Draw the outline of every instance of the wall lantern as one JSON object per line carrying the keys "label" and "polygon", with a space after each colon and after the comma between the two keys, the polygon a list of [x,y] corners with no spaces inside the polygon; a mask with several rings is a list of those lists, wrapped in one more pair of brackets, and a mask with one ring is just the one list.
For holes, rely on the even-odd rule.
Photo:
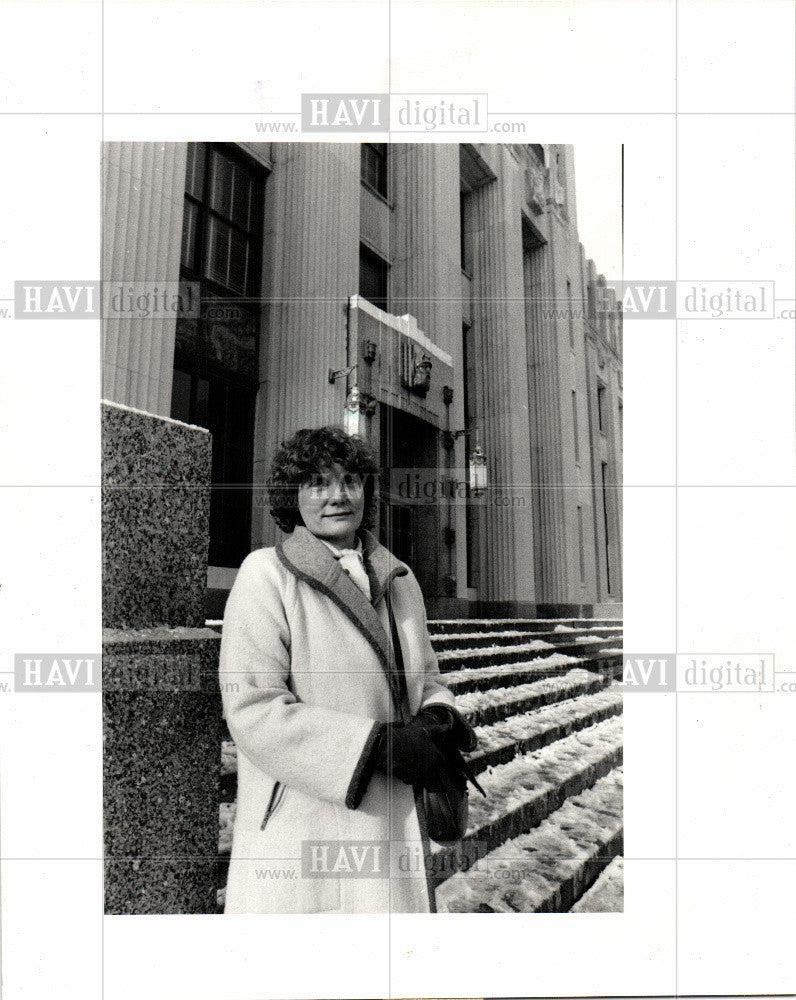
{"label": "wall lantern", "polygon": [[487,460],[486,456],[480,447],[480,445],[476,445],[470,457],[470,490],[472,494],[478,496],[485,492],[487,485]]}
{"label": "wall lantern", "polygon": [[[365,436],[365,429],[364,416],[373,416],[376,406],[376,398],[361,391],[355,381],[348,390],[344,407],[343,422],[343,429],[351,436],[356,435]],[[328,378],[330,383],[334,384],[337,378],[350,375],[357,367],[356,363],[344,369],[338,370],[329,369]]]}
{"label": "wall lantern", "polygon": [[363,412],[361,395],[358,387],[355,383],[349,390],[345,404],[343,426],[347,434],[351,436],[360,434],[363,420]]}
{"label": "wall lantern", "polygon": [[[477,442],[469,458],[469,483],[470,493],[475,496],[479,496],[487,490],[487,457]],[[447,430],[442,432],[442,445],[447,450],[453,449],[455,442],[459,437],[477,434],[477,430],[473,428],[454,431]]]}

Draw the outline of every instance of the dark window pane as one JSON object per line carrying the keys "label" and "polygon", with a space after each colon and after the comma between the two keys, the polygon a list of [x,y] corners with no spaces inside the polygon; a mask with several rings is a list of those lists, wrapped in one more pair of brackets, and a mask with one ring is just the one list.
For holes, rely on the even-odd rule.
{"label": "dark window pane", "polygon": [[387,144],[372,144],[362,143],[361,148],[361,178],[379,193],[387,197]]}
{"label": "dark window pane", "polygon": [[205,146],[201,143],[188,143],[186,178],[186,191],[197,199],[201,199],[203,195],[203,190],[205,166]]}
{"label": "dark window pane", "polygon": [[208,233],[207,261],[205,271],[205,276],[234,292],[245,295],[247,278],[249,249],[247,239],[225,222],[211,215],[209,220]]}
{"label": "dark window pane", "polygon": [[249,229],[252,188],[252,178],[243,167],[219,151],[212,152],[210,206],[213,210],[244,229]]}
{"label": "dark window pane", "polygon": [[360,249],[360,277],[359,294],[379,308],[387,311],[388,287],[388,263],[363,245]]}
{"label": "dark window pane", "polygon": [[605,397],[606,386],[599,385],[597,393],[598,415],[598,426],[600,431],[605,432],[606,428]]}
{"label": "dark window pane", "polygon": [[252,181],[249,175],[240,167],[236,167],[234,174],[232,209],[232,220],[245,229],[249,229],[252,194]]}
{"label": "dark window pane", "polygon": [[196,250],[196,235],[198,215],[198,208],[193,202],[186,198],[184,206],[182,241],[182,265],[191,271],[195,270]]}
{"label": "dark window pane", "polygon": [[227,219],[231,219],[232,215],[233,164],[229,159],[217,151],[213,151],[211,163],[210,207]]}

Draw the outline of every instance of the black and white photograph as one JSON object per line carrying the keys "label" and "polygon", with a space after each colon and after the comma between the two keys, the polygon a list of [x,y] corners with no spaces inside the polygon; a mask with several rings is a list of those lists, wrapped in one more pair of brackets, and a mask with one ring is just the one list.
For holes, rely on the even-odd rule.
{"label": "black and white photograph", "polygon": [[[105,315],[103,345],[103,536],[106,913],[510,913],[622,911],[622,633],[621,526],[622,314],[613,289],[579,239],[574,146],[561,144],[367,143],[191,143],[108,143],[103,149],[103,265],[106,293],[128,311],[156,311],[157,318]],[[602,193],[615,212],[612,236],[621,234],[621,148],[602,151],[617,188]]]}
{"label": "black and white photograph", "polygon": [[796,757],[796,517],[796,0],[113,0],[5,0],[0,6],[0,191],[0,992],[4,1000],[493,1000],[787,996],[794,993],[791,901],[796,894],[796,843],[791,774]]}

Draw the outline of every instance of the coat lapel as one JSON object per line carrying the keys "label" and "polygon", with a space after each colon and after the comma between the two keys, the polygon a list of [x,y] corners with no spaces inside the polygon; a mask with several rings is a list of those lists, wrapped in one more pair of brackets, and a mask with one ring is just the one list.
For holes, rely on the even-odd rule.
{"label": "coat lapel", "polygon": [[371,588],[371,602],[342,569],[330,550],[303,525],[298,525],[287,538],[278,542],[276,546],[277,554],[282,563],[300,579],[327,596],[342,610],[372,646],[388,681],[394,704],[400,705],[400,685],[390,640],[382,624],[376,607],[394,578],[408,574],[408,567],[382,546],[371,532],[361,528],[358,533],[363,541],[364,560]]}

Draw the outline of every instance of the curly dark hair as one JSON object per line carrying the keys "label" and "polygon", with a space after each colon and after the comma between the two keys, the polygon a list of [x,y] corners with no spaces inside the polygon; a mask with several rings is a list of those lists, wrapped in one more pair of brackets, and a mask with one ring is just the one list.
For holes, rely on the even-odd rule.
{"label": "curly dark hair", "polygon": [[345,472],[360,474],[364,487],[364,511],[361,527],[372,529],[376,521],[378,502],[377,480],[379,467],[375,454],[369,444],[362,437],[349,435],[342,429],[333,425],[318,428],[298,430],[289,440],[283,441],[274,454],[267,483],[271,514],[279,528],[289,534],[302,521],[298,506],[298,491],[300,486],[324,470],[328,470],[337,462]]}

